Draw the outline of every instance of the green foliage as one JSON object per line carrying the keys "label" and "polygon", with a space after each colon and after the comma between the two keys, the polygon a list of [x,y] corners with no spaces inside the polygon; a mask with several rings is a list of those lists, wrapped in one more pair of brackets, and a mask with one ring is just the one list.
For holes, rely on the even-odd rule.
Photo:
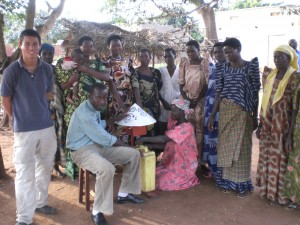
{"label": "green foliage", "polygon": [[261,0],[238,0],[229,8],[234,9],[241,9],[248,8],[259,7],[263,6],[263,1]]}
{"label": "green foliage", "polygon": [[[14,46],[15,47],[17,47],[18,43],[18,38],[20,33],[24,28],[25,24],[25,20],[20,18],[18,15],[14,14],[6,14],[4,18],[5,22],[4,32],[5,38],[5,42]],[[57,41],[65,38],[67,34],[67,31],[60,21],[60,19],[58,19],[55,24],[54,26],[42,41],[48,43],[55,44]],[[44,18],[48,15],[46,11],[41,11],[36,14],[35,23],[35,25],[39,25],[44,23]]]}
{"label": "green foliage", "polygon": [[27,2],[24,0],[0,0],[0,13],[6,15],[4,14],[9,14],[13,13],[19,16],[24,16],[24,14],[19,10],[25,9],[26,5]]}
{"label": "green foliage", "polygon": [[19,34],[24,28],[25,24],[25,20],[22,20],[18,15],[14,14],[6,14],[4,18],[5,25],[4,28],[4,32],[5,42],[12,45],[12,46],[17,47]]}

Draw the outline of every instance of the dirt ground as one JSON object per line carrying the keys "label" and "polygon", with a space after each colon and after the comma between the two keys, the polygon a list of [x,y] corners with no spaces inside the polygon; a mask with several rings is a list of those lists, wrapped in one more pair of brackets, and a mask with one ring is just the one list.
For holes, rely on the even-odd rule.
{"label": "dirt ground", "polygon": [[[106,217],[109,225],[197,225],[201,224],[214,225],[292,225],[300,224],[300,211],[288,211],[283,208],[275,208],[267,204],[266,201],[260,199],[256,189],[251,196],[245,199],[239,199],[233,193],[225,194],[221,192],[216,188],[212,179],[205,179],[200,176],[201,184],[188,190],[167,192],[161,192],[158,196],[150,198],[145,197],[146,201],[143,205],[124,204],[120,205],[114,204],[114,214]],[[60,179],[53,175],[49,193],[49,204],[57,208],[59,213],[54,216],[47,216],[36,214],[34,218],[34,225],[92,225],[90,213],[86,212],[83,205],[78,202],[78,184],[72,181],[68,178]],[[0,141],[7,177],[5,180],[0,180],[0,225],[15,225],[15,205],[14,182],[15,173],[12,161],[12,151],[13,135],[10,130],[0,131]],[[252,177],[254,181],[258,157],[258,140],[253,136],[254,145],[253,150]],[[121,174],[115,174],[114,190],[116,195],[120,182]]]}

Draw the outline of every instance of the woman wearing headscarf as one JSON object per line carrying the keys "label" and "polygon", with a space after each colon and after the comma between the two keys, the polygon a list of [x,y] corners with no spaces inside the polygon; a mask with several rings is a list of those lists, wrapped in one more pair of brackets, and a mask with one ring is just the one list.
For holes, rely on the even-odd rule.
{"label": "woman wearing headscarf", "polygon": [[218,171],[217,169],[216,182],[217,186],[221,188],[222,192],[227,193],[232,191],[236,192],[238,198],[246,198],[253,189],[251,178],[251,173],[252,133],[257,127],[258,94],[260,87],[260,77],[258,59],[255,58],[250,61],[244,60],[241,56],[241,44],[239,40],[235,38],[228,38],[223,42],[224,51],[228,61],[224,63],[216,65],[217,86],[214,106],[209,120],[208,127],[212,132],[214,129],[214,123],[216,114],[219,110],[219,128],[217,148],[218,157],[217,161]]}
{"label": "woman wearing headscarf", "polygon": [[186,120],[191,111],[189,108],[189,104],[188,100],[176,99],[171,102],[171,116],[168,123],[168,130],[164,133],[166,134],[153,137],[142,137],[137,140],[135,144],[143,144],[147,145],[151,148],[154,145],[160,144],[164,146],[164,150],[162,155],[162,159],[156,169],[156,189],[167,191],[176,190],[181,190],[189,188],[199,184],[199,181],[195,173],[198,166],[198,159],[197,161],[198,154],[196,140],[192,124]]}
{"label": "woman wearing headscarf", "polygon": [[63,94],[62,90],[55,74],[55,67],[52,65],[54,56],[55,49],[52,45],[47,43],[43,43],[40,48],[39,53],[41,60],[49,64],[53,67],[54,73],[53,99],[51,101],[50,105],[52,113],[52,117],[54,124],[56,134],[57,138],[57,150],[55,156],[55,163],[53,168],[55,173],[61,178],[66,176],[61,170],[59,166],[65,167],[66,161],[64,148],[65,132],[63,122],[64,111]]}
{"label": "woman wearing headscarf", "polygon": [[293,128],[291,125],[291,121],[293,105],[293,97],[297,88],[296,70],[298,70],[297,57],[296,53],[289,45],[281,45],[274,50],[274,61],[276,68],[274,69],[265,68],[264,70],[262,82],[263,82],[263,94],[260,115],[260,123],[257,132],[257,136],[259,139],[259,149],[260,149],[256,181],[260,191],[261,198],[266,198],[270,200],[271,205],[278,206],[286,204],[287,200],[283,193],[284,187],[285,175],[287,170],[288,150],[285,146],[289,134]]}

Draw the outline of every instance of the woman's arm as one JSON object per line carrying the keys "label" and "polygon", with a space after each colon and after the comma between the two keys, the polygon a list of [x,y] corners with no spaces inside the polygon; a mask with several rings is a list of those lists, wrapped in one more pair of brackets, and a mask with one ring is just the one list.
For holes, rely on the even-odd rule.
{"label": "woman's arm", "polygon": [[160,144],[164,144],[169,141],[171,140],[168,136],[164,135],[157,135],[159,136],[149,137],[141,137],[138,139],[137,139],[135,143],[138,145],[149,143],[151,144],[153,143]]}
{"label": "woman's arm", "polygon": [[62,90],[64,90],[68,89],[74,86],[73,85],[73,84],[78,81],[78,74],[75,74],[75,73],[71,75],[67,82],[63,83],[61,81],[60,86]]}
{"label": "woman's arm", "polygon": [[98,71],[90,68],[83,65],[78,64],[77,67],[77,69],[78,71],[86,73],[95,78],[99,80],[105,81],[109,81],[110,79],[109,74],[106,72]]}
{"label": "woman's arm", "polygon": [[111,92],[119,107],[119,109],[124,109],[125,107],[125,105],[120,96],[114,83],[112,79],[111,78],[108,82],[110,91]]}
{"label": "woman's arm", "polygon": [[216,92],[214,106],[213,104],[213,109],[210,117],[208,123],[208,128],[211,132],[212,131],[214,130],[214,126],[215,116],[218,111],[219,111],[220,101],[220,92]]}
{"label": "woman's arm", "polygon": [[294,109],[292,112],[291,122],[290,125],[287,138],[285,145],[285,150],[287,153],[291,151],[293,147],[293,133],[296,122],[296,118],[298,113],[298,109]]}

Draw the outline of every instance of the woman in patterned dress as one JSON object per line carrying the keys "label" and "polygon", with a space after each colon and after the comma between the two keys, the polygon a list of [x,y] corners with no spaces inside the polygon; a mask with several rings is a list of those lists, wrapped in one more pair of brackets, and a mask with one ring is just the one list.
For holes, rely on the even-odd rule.
{"label": "woman in patterned dress", "polygon": [[[108,99],[108,113],[109,117],[117,117],[125,108],[130,107],[133,103],[134,93],[139,93],[138,87],[132,87],[132,69],[129,64],[129,61],[126,61],[122,56],[123,48],[122,37],[118,35],[110,35],[107,40],[107,45],[110,50],[111,55],[108,58],[104,63],[107,68],[110,75],[114,84],[116,90],[118,99],[117,99],[110,95]],[[113,127],[109,127],[109,131],[116,136],[121,140],[126,143],[128,142],[128,137],[127,132],[125,127],[116,125],[111,126]]]}
{"label": "woman in patterned dress", "polygon": [[285,147],[288,135],[293,128],[290,123],[291,122],[293,103],[293,97],[297,87],[296,77],[295,75],[298,68],[296,52],[289,45],[281,45],[274,50],[274,62],[276,67],[275,69],[265,68],[263,75],[263,87],[264,91],[262,99],[262,103],[260,115],[260,123],[257,132],[257,136],[259,139],[259,149],[260,149],[256,181],[259,188],[261,198],[266,198],[270,200],[270,204],[274,206],[279,206],[287,203],[287,197],[283,194],[285,177],[287,171],[288,151]]}
{"label": "woman in patterned dress", "polygon": [[[139,53],[139,60],[142,64],[134,71],[132,78],[132,87],[141,91],[138,93],[135,92],[135,97],[136,103],[151,115],[157,121],[158,121],[160,114],[160,100],[161,96],[160,96],[159,92],[162,86],[162,79],[161,74],[159,70],[148,66],[151,59],[151,52],[147,49],[142,49]],[[148,135],[153,136],[159,133],[159,128],[157,123],[153,125],[148,126]]]}
{"label": "woman in patterned dress", "polygon": [[188,100],[176,99],[171,102],[171,116],[168,123],[168,129],[164,135],[162,135],[151,137],[141,137],[135,142],[138,144],[143,144],[147,145],[151,148],[160,144],[164,146],[163,150],[162,159],[156,168],[156,188],[160,190],[169,191],[186,189],[194,186],[200,183],[195,173],[198,166],[198,162],[197,158],[198,154],[196,140],[193,127],[191,123],[187,122],[188,115],[191,111],[189,108],[189,104]]}
{"label": "woman in patterned dress", "polygon": [[[204,115],[205,119],[204,120],[204,142],[203,157],[203,161],[207,163],[210,170],[211,171],[203,174],[204,178],[209,178],[213,176],[215,177],[217,172],[217,151],[216,146],[217,148],[218,132],[218,127],[219,113],[216,114],[214,124],[214,130],[209,132],[208,125],[208,121],[212,111],[215,99],[216,89],[216,85],[215,69],[214,66],[211,70],[208,82],[208,88],[205,96]],[[212,50],[212,54],[215,59],[218,63],[225,63],[226,59],[223,48],[223,42],[218,42],[214,44]]]}
{"label": "woman in patterned dress", "polygon": [[246,198],[253,189],[251,178],[251,161],[252,133],[257,127],[258,94],[260,87],[260,77],[258,59],[255,58],[249,62],[242,59],[241,54],[241,44],[239,40],[235,38],[230,38],[225,40],[223,44],[225,54],[227,58],[228,62],[216,65],[216,70],[217,84],[215,102],[209,121],[208,126],[212,132],[214,129],[214,123],[216,114],[219,110],[219,128],[217,148],[218,157],[217,162],[218,168],[216,178],[216,183],[225,194],[234,190],[239,198]]}
{"label": "woman in patterned dress", "polygon": [[205,94],[207,90],[209,74],[211,70],[211,66],[208,57],[201,57],[200,52],[200,46],[198,42],[194,40],[190,40],[190,41],[186,43],[186,52],[189,58],[182,58],[179,67],[179,78],[180,90],[182,98],[188,100],[190,103],[190,108],[194,110],[194,112],[189,119],[194,127],[197,142],[198,156],[198,160],[201,167],[201,171],[205,174],[211,171],[205,166],[205,164],[203,161],[203,154],[204,124],[204,110]]}
{"label": "woman in patterned dress", "polygon": [[294,96],[293,103],[293,110],[291,122],[291,126],[292,128],[289,133],[287,138],[286,147],[289,155],[288,160],[287,171],[285,176],[284,195],[289,199],[289,203],[287,204],[287,208],[292,209],[299,208],[300,204],[300,115],[299,111],[300,97],[300,87],[299,82],[300,74],[299,72],[296,74],[298,87]]}

